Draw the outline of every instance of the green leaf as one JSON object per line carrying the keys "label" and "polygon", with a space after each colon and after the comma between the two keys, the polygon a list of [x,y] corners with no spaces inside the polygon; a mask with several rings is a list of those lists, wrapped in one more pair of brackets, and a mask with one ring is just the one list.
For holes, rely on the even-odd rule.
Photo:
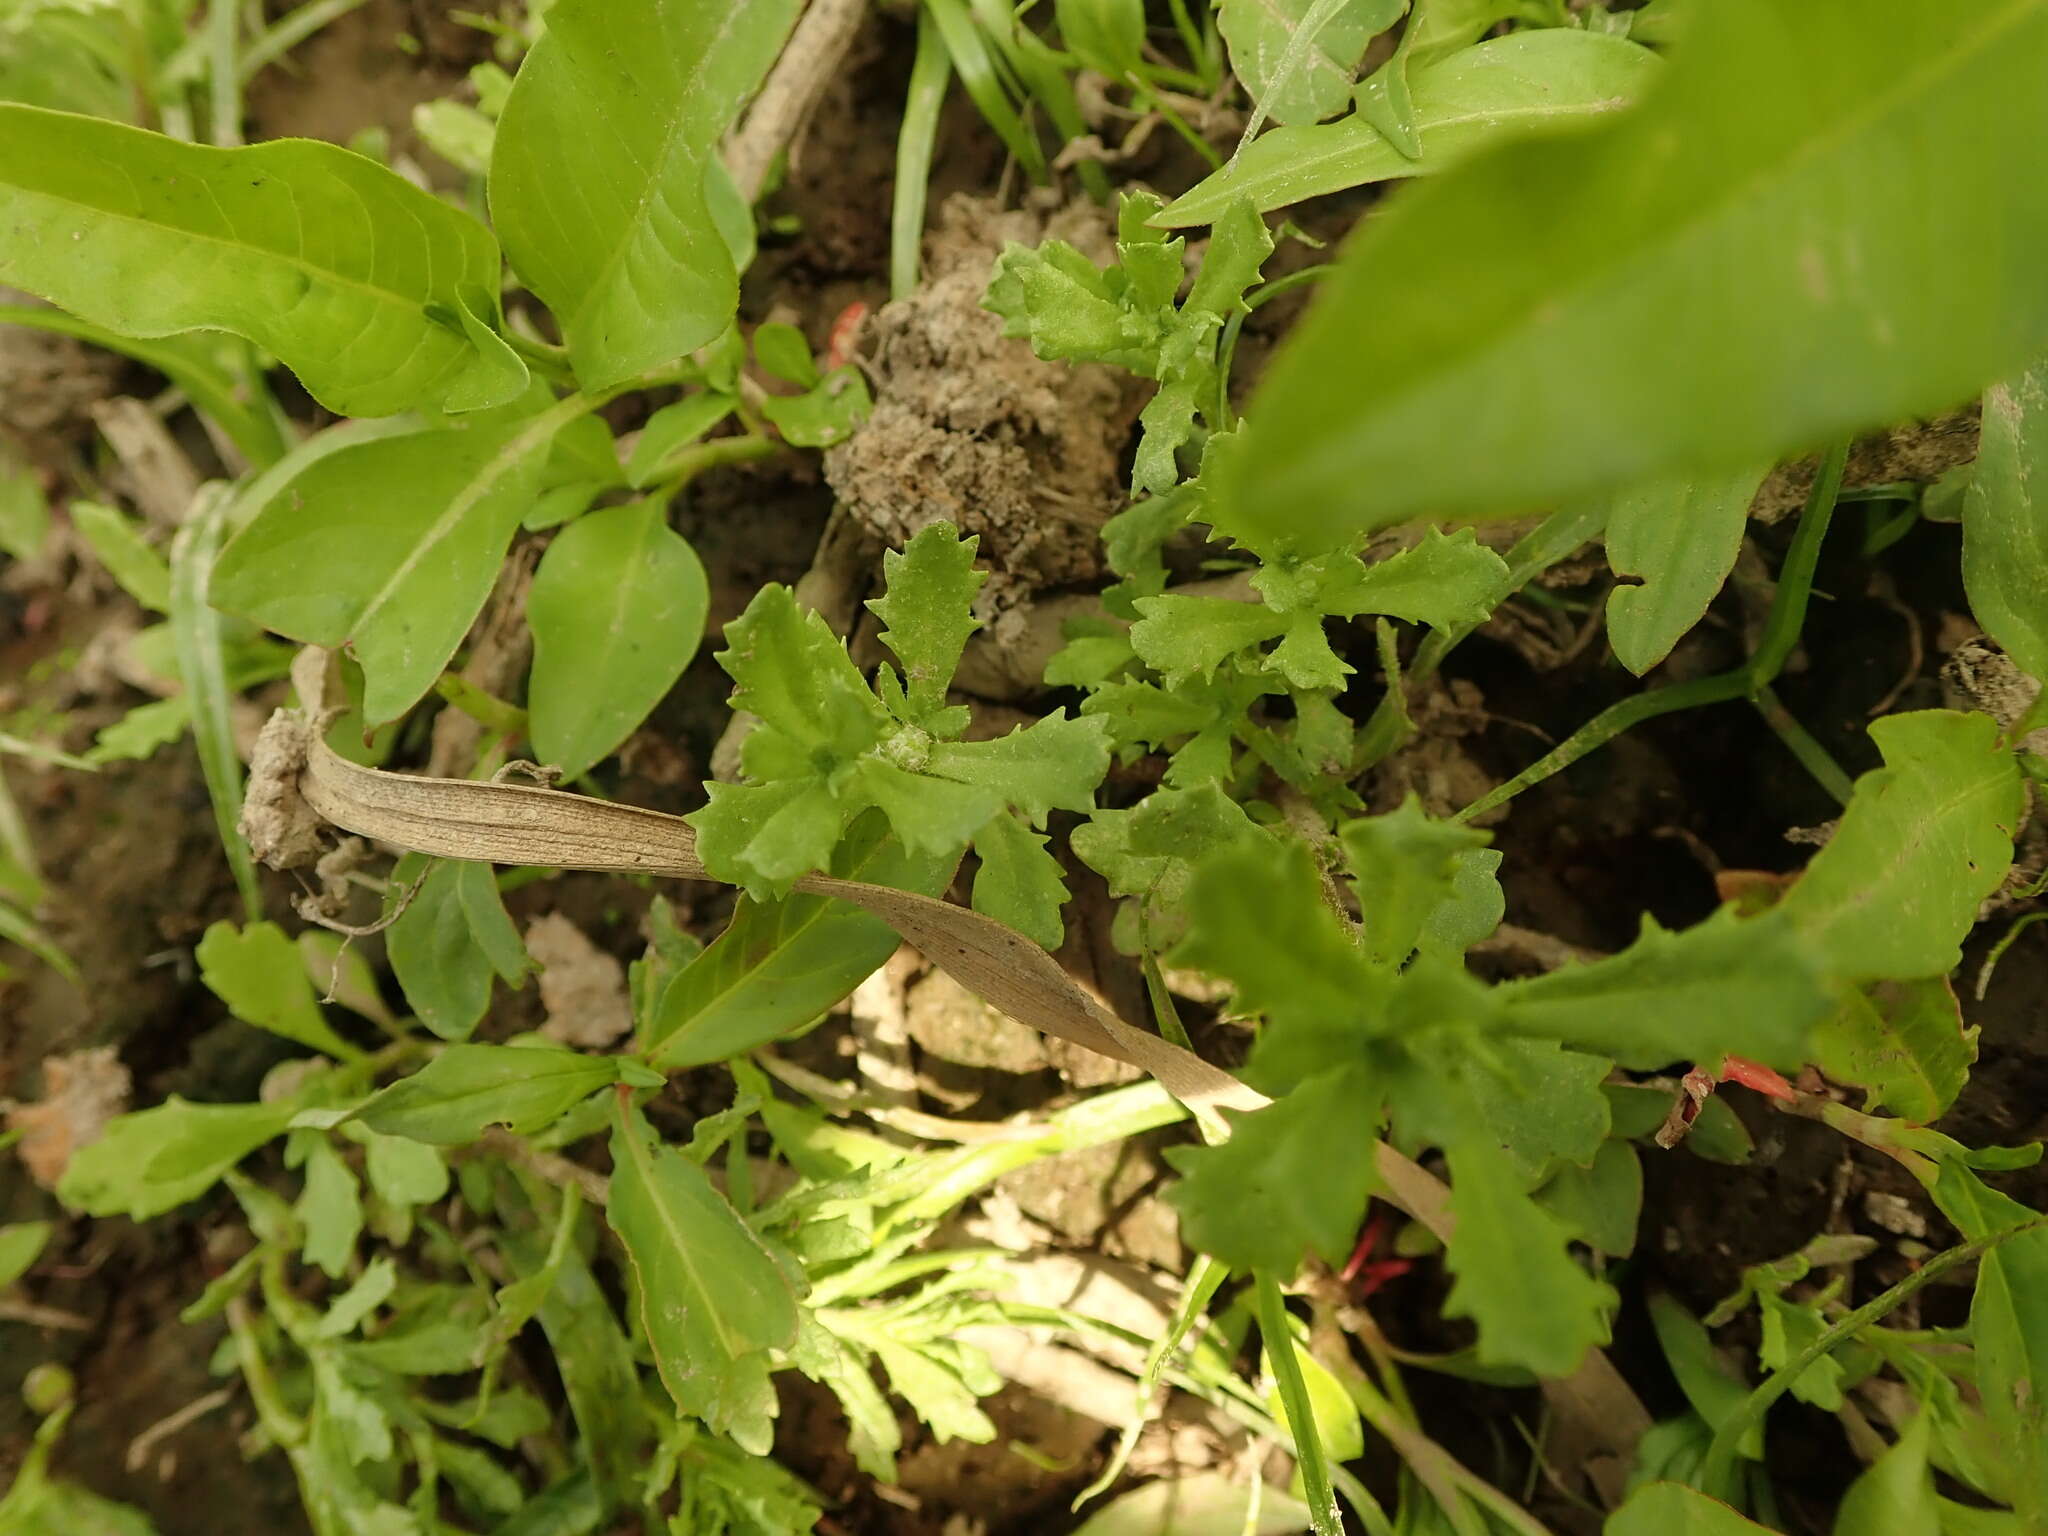
{"label": "green leaf", "polygon": [[1638,1152],[1627,1141],[1610,1140],[1603,1142],[1589,1168],[1563,1164],[1534,1194],[1538,1203],[1593,1249],[1613,1259],[1627,1258],[1634,1250],[1643,1199],[1643,1177]]}
{"label": "green leaf", "polygon": [[[726,931],[672,979],[643,1029],[640,1045],[649,1064],[670,1073],[743,1054],[818,1019],[883,964],[902,942],[883,920],[835,899],[798,894],[768,904],[742,898]],[[951,877],[954,859],[913,858],[885,834],[879,816],[856,823],[831,863],[834,875],[936,895]]]}
{"label": "green leaf", "polygon": [[864,685],[842,642],[815,612],[799,607],[788,588],[772,584],[756,594],[740,617],[725,627],[726,649],[715,658],[735,683],[731,706],[758,716],[762,723],[746,738],[742,759],[750,776],[763,781],[791,777],[856,757],[876,743],[889,722],[886,712]]}
{"label": "green leaf", "polygon": [[216,567],[210,595],[214,604],[307,644],[350,649],[366,674],[364,712],[373,725],[395,719],[425,695],[467,634],[496,581],[506,549],[539,490],[554,434],[585,406],[574,400],[523,419],[396,435],[348,444],[304,467],[228,545]]}
{"label": "green leaf", "polygon": [[[1246,450],[1219,463],[1211,521],[1254,545],[1328,549],[1409,518],[1504,515],[1678,472],[1717,473],[1949,404],[2039,353],[2048,335],[2048,289],[2030,279],[2032,254],[2048,244],[2048,181],[2014,187],[2000,156],[1962,153],[1961,146],[2035,143],[2048,136],[2048,94],[2031,88],[2048,38],[2048,7],[2039,0],[1976,0],[1935,8],[1910,0],[1729,0],[1702,8],[1664,81],[1642,108],[1587,132],[1507,145],[1406,191],[1391,212],[1367,223],[1304,325],[1276,357],[1249,409]],[[1949,240],[1892,239],[1903,194],[1920,228],[1959,232]]]}
{"label": "green leaf", "polygon": [[1944,1536],[1929,1460],[1933,1415],[1925,1410],[1915,1413],[1900,1432],[1898,1440],[1852,1483],[1840,1504],[1834,1527],[1837,1536]]}
{"label": "green leaf", "polygon": [[1145,936],[1156,949],[1169,948],[1180,939],[1186,923],[1186,892],[1201,861],[1214,851],[1241,840],[1263,846],[1267,839],[1236,802],[1213,784],[1185,790],[1161,789],[1128,810],[1098,810],[1089,822],[1075,828],[1069,839],[1076,856],[1106,878],[1113,896],[1138,898]]}
{"label": "green leaf", "polygon": [[363,1129],[357,1137],[365,1147],[365,1172],[374,1195],[394,1212],[409,1212],[412,1208],[434,1203],[445,1196],[450,1186],[450,1172],[440,1153],[432,1146],[412,1139]]}
{"label": "green leaf", "polygon": [[865,375],[858,365],[849,363],[837,368],[799,396],[771,395],[761,399],[761,411],[788,444],[805,448],[827,448],[848,439],[868,418],[874,405]]}
{"label": "green leaf", "polygon": [[[1718,1352],[1706,1327],[1682,1304],[1663,1291],[1651,1291],[1647,1306],[1661,1349],[1688,1403],[1711,1430],[1717,1430],[1741,1410],[1749,1395],[1749,1387]],[[1751,1460],[1762,1460],[1764,1451],[1761,1427],[1751,1424],[1738,1444],[1738,1454]]]}
{"label": "green leaf", "polygon": [[201,1195],[253,1150],[282,1133],[299,1108],[295,1101],[232,1105],[194,1104],[174,1096],[161,1106],[115,1118],[99,1139],[74,1152],[56,1191],[65,1205],[89,1215],[124,1215],[139,1221],[162,1213]]}
{"label": "green leaf", "polygon": [[1348,822],[1339,833],[1359,903],[1366,951],[1377,965],[1398,966],[1415,950],[1431,917],[1456,898],[1455,884],[1466,859],[1490,842],[1490,835],[1453,822],[1431,820],[1412,791],[1393,813]]}
{"label": "green leaf", "polygon": [[145,541],[137,523],[113,507],[89,500],[72,500],[67,509],[73,523],[100,562],[122,588],[142,606],[157,613],[168,613],[170,604],[170,569],[162,554]]}
{"label": "green leaf", "polygon": [[1751,1522],[1726,1505],[1675,1482],[1654,1482],[1639,1488],[1622,1508],[1609,1517],[1602,1529],[1603,1536],[1755,1536],[1770,1529]]}
{"label": "green leaf", "polygon": [[194,952],[204,981],[239,1019],[342,1060],[360,1060],[362,1052],[339,1037],[325,1020],[298,951],[280,928],[267,922],[251,924],[238,931],[233,923],[223,920],[210,925]]}
{"label": "green leaf", "polygon": [[702,1168],[657,1139],[645,1119],[619,1104],[611,1144],[614,1168],[606,1217],[630,1259],[636,1310],[661,1377],[678,1406],[758,1456],[768,1454],[775,1400],[767,1385],[767,1352],[795,1344],[799,1313],[792,1284],[768,1249],[713,1186]]}
{"label": "green leaf", "polygon": [[658,481],[675,455],[690,446],[733,412],[736,398],[725,393],[706,391],[692,394],[655,412],[646,422],[632,448],[625,471],[629,483],[637,489],[644,489]]}
{"label": "green leaf", "polygon": [[1521,1178],[1510,1159],[1489,1140],[1472,1138],[1447,1146],[1452,1178],[1451,1210],[1457,1222],[1447,1247],[1446,1261],[1456,1280],[1442,1308],[1446,1316],[1472,1318],[1479,1330],[1477,1353],[1482,1365],[1520,1365],[1543,1377],[1569,1376],[1590,1349],[1607,1338],[1607,1316],[1615,1301],[1613,1289],[1589,1276],[1569,1254],[1567,1228],[1523,1193]]}
{"label": "green leaf", "polygon": [[117,720],[99,730],[84,760],[95,767],[117,762],[146,760],[163,747],[182,738],[191,726],[189,700],[179,695],[152,701],[129,710]]}
{"label": "green leaf", "polygon": [[1812,941],[1830,974],[1843,979],[1914,978],[1945,974],[1961,962],[1960,944],[1975,922],[1980,903],[2000,885],[2011,863],[2013,840],[2025,802],[2017,763],[1998,744],[1998,725],[1987,716],[1935,710],[1890,716],[1872,723],[1870,733],[1884,754],[1886,767],[1861,775],[1839,826],[1777,909]]}
{"label": "green leaf", "polygon": [[1246,1531],[1261,1536],[1294,1536],[1311,1528],[1311,1512],[1295,1495],[1270,1486],[1256,1487],[1223,1471],[1202,1471],[1150,1481],[1101,1505],[1074,1536],[1239,1536]]}
{"label": "green leaf", "polygon": [[1867,1089],[1866,1112],[1885,1111],[1918,1124],[1930,1123],[1946,1112],[1960,1092],[1977,1053],[1977,1030],[1965,1028],[1955,993],[1946,975],[1900,982],[1883,981],[1861,988],[1845,988],[1836,1010],[1816,1028],[1813,1045],[1813,1062],[1834,1081]]}
{"label": "green leaf", "polygon": [[2023,670],[2037,678],[2048,679],[2048,616],[2040,597],[2048,588],[2048,362],[2040,362],[2010,381],[1987,390],[1984,399],[1978,455],[1963,501],[1963,577],[1972,613],[1987,632]]}
{"label": "green leaf", "polygon": [[24,1275],[40,1255],[52,1231],[51,1223],[44,1221],[0,1225],[0,1291],[5,1291]]}
{"label": "green leaf", "polygon": [[1656,77],[1661,63],[1649,50],[1621,38],[1566,27],[1514,33],[1427,64],[1410,53],[1408,79],[1419,154],[1410,158],[1363,113],[1324,124],[1281,127],[1256,140],[1228,164],[1176,200],[1154,221],[1169,228],[1208,224],[1241,198],[1264,211],[1367,183],[1434,172],[1504,139],[1583,124],[1631,104]]}
{"label": "green leaf", "polygon": [[1061,862],[1046,849],[1047,839],[1007,813],[992,817],[974,836],[973,845],[979,860],[971,897],[973,909],[1027,935],[1044,949],[1057,950],[1065,936],[1060,910],[1068,898]]}
{"label": "green leaf", "polygon": [[40,295],[82,318],[126,335],[149,338],[208,328],[242,335],[285,362],[320,403],[340,415],[381,416],[419,406],[468,411],[503,403],[526,385],[526,368],[489,326],[497,319],[500,264],[496,243],[478,222],[367,158],[329,143],[292,139],[232,150],[186,143],[122,125],[13,105],[0,105],[0,136],[11,148],[0,182],[0,220],[11,233],[0,255],[0,282]]}
{"label": "green leaf", "polygon": [[1374,1156],[1382,1110],[1381,1094],[1363,1067],[1350,1065],[1314,1075],[1268,1107],[1233,1117],[1230,1138],[1216,1145],[1173,1148],[1165,1156],[1182,1177],[1167,1198],[1180,1213],[1184,1240],[1236,1270],[1290,1277],[1310,1251],[1337,1265],[1350,1253],[1376,1182]]}
{"label": "green leaf", "polygon": [[1216,19],[1229,48],[1230,66],[1263,112],[1280,124],[1310,123],[1339,111],[1349,99],[1359,63],[1370,40],[1399,19],[1407,0],[1322,0],[1220,0]]}
{"label": "green leaf", "polygon": [[[387,951],[394,971],[419,1019],[443,1039],[458,1040],[468,1037],[489,1007],[494,974],[517,986],[532,966],[498,894],[490,865],[463,861],[437,861],[426,873],[411,901],[387,929]],[[423,856],[409,855],[394,870],[391,900],[420,877]]]}
{"label": "green leaf", "polygon": [[668,524],[665,504],[651,500],[589,513],[558,535],[543,557],[528,595],[527,613],[535,650],[528,701],[534,750],[573,779],[616,749],[666,695],[695,653],[702,636],[709,602],[707,579],[694,550]]}
{"label": "green leaf", "polygon": [[1720,476],[1657,481],[1614,496],[1607,511],[1605,539],[1608,561],[1618,579],[1641,578],[1636,584],[1618,584],[1609,595],[1606,617],[1609,639],[1621,663],[1639,677],[1664,659],[1679,639],[1699,622],[1730,572],[1739,553],[1751,503],[1767,472],[1751,465]]}
{"label": "green leaf", "polygon": [[0,441],[0,550],[17,560],[26,561],[37,557],[47,540],[51,524],[48,505],[39,476],[33,467],[22,460],[10,444]]}
{"label": "green leaf", "polygon": [[1445,630],[1484,621],[1507,589],[1509,572],[1500,555],[1478,543],[1471,529],[1448,535],[1432,527],[1418,544],[1370,565],[1343,562],[1344,577],[1325,594],[1323,611],[1346,616],[1376,612]]}
{"label": "green leaf", "polygon": [[306,1262],[322,1269],[330,1278],[339,1279],[348,1271],[363,1224],[359,1181],[326,1137],[313,1132],[298,1132],[293,1134],[310,1138],[304,1167],[305,1184],[294,1210],[304,1232],[303,1256]]}
{"label": "green leaf", "polygon": [[1655,1070],[1681,1062],[1717,1063],[1730,1052],[1790,1070],[1805,1062],[1810,1031],[1831,1005],[1811,944],[1789,924],[1770,915],[1744,920],[1725,908],[1703,923],[1674,935],[1645,915],[1640,939],[1618,955],[1498,987],[1503,1029],[1612,1058],[1631,1070]]}
{"label": "green leaf", "polygon": [[592,1056],[557,1048],[467,1044],[449,1047],[418,1072],[381,1090],[358,1109],[353,1117],[375,1132],[435,1145],[460,1145],[480,1139],[486,1129],[496,1124],[524,1136],[542,1131],[584,1099],[619,1080],[621,1058]]}
{"label": "green leaf", "polygon": [[1473,945],[1493,934],[1505,915],[1505,896],[1496,874],[1504,856],[1496,849],[1475,849],[1456,858],[1449,894],[1428,911],[1418,943],[1423,952],[1459,957]]}
{"label": "green leaf", "polygon": [[1132,74],[1142,75],[1148,67],[1144,61],[1145,15],[1140,0],[1055,0],[1054,14],[1063,44],[1089,68],[1120,82]]}
{"label": "green leaf", "polygon": [[968,639],[981,626],[970,607],[988,576],[973,566],[979,537],[960,538],[952,523],[939,521],[922,528],[901,551],[886,551],[883,558],[885,594],[865,604],[884,624],[880,638],[899,659],[907,691],[910,720],[924,725],[945,706],[945,693]]}
{"label": "green leaf", "polygon": [[1161,674],[1170,686],[1189,677],[1209,677],[1225,662],[1243,650],[1281,635],[1287,625],[1271,607],[1226,598],[1180,594],[1137,598],[1134,605],[1141,616],[1130,631],[1130,641],[1139,658]]}
{"label": "green leaf", "polygon": [[1093,809],[1094,792],[1109,768],[1109,750],[1103,723],[1092,717],[1069,717],[1058,709],[1031,724],[989,741],[935,743],[924,771],[931,777],[949,779],[989,791],[1041,827],[1052,810],[1086,812]]}
{"label": "green leaf", "polygon": [[1341,929],[1322,899],[1311,855],[1296,841],[1277,844],[1240,843],[1223,849],[1200,863],[1187,896],[1188,936],[1173,953],[1175,963],[1196,967],[1232,983],[1239,1010],[1264,1013],[1272,1024],[1260,1037],[1261,1065],[1297,1064],[1289,1083],[1312,1074],[1357,1047],[1374,1015],[1383,984],[1377,971]]}
{"label": "green leaf", "polygon": [[[2048,1228],[2036,1227],[2003,1241],[1980,1259],[1969,1323],[1976,1359],[1976,1382],[1984,1409],[2004,1452],[2009,1486],[2000,1493],[2031,1524],[2048,1523],[2048,1399],[2040,1389],[2048,1377]],[[1988,1187],[1953,1158],[1942,1162],[1931,1190],[1936,1205],[1967,1239],[1978,1240],[2037,1219],[2037,1212]]]}
{"label": "green leaf", "polygon": [[602,390],[686,356],[726,328],[738,303],[733,257],[705,194],[716,144],[777,55],[798,8],[792,0],[563,0],[548,13],[546,30],[523,63],[499,123],[489,185],[492,215],[516,272],[556,314],[582,386]]}

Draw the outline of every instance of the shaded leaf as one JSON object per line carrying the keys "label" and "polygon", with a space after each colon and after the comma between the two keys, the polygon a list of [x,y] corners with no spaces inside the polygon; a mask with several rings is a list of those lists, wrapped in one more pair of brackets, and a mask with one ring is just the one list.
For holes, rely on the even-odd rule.
{"label": "shaded leaf", "polygon": [[1959,1094],[1977,1053],[1977,1030],[1964,1028],[1959,1004],[1946,975],[1903,982],[1879,982],[1864,988],[1845,988],[1836,1010],[1816,1028],[1813,1061],[1834,1081],[1867,1089],[1866,1111],[1885,1111],[1921,1125],[1941,1117]]}
{"label": "shaded leaf", "polygon": [[1987,716],[1932,710],[1887,717],[1872,723],[1870,733],[1885,755],[1886,767],[1862,775],[1835,834],[1815,856],[1777,909],[1813,942],[1830,974],[1844,979],[1915,978],[1949,973],[1961,961],[1960,943],[1974,924],[1980,903],[2004,881],[2025,796],[2014,757],[1998,747],[1998,725]]}
{"label": "shaded leaf", "polygon": [[1701,619],[1734,565],[1747,524],[1749,507],[1767,472],[1750,465],[1721,476],[1659,481],[1613,496],[1607,512],[1605,541],[1609,565],[1618,578],[1641,578],[1634,584],[1618,584],[1609,595],[1606,614],[1608,636],[1618,659],[1638,677],[1663,660],[1676,642]]}
{"label": "shaded leaf", "polygon": [[1022,933],[1047,950],[1057,949],[1065,936],[1059,910],[1069,898],[1060,861],[1046,849],[1046,839],[1009,814],[992,817],[975,835],[973,845],[979,861],[971,898],[973,908]]}
{"label": "shaded leaf", "polygon": [[[1411,52],[1407,80],[1418,153],[1411,156],[1389,139],[1366,111],[1328,123],[1277,128],[1256,140],[1228,164],[1169,205],[1155,222],[1171,228],[1210,223],[1240,198],[1265,211],[1354,186],[1435,171],[1505,138],[1586,122],[1629,105],[1654,80],[1660,63],[1649,50],[1620,38],[1565,27],[1514,33],[1427,64]],[[1425,3],[1421,19],[1436,8]]]}
{"label": "shaded leaf", "polygon": [[463,411],[500,404],[525,387],[526,368],[489,326],[497,318],[500,263],[496,243],[481,224],[366,157],[326,143],[296,138],[231,150],[186,143],[118,124],[13,105],[0,105],[0,137],[11,149],[0,178],[0,220],[10,231],[0,255],[0,282],[28,290],[93,323],[139,338],[213,328],[245,336],[286,363],[321,403],[340,415],[381,416],[421,405]]}
{"label": "shaded leaf", "polygon": [[1754,1536],[1769,1529],[1749,1521],[1725,1504],[1676,1482],[1653,1482],[1638,1488],[1623,1507],[1610,1516],[1602,1529],[1604,1536]]}
{"label": "shaded leaf", "polygon": [[146,542],[136,521],[109,505],[75,498],[66,508],[74,525],[105,569],[129,595],[144,607],[160,614],[169,612],[171,572],[164,556]]}
{"label": "shaded leaf", "polygon": [[1452,1175],[1451,1209],[1457,1223],[1447,1247],[1447,1263],[1456,1279],[1443,1308],[1446,1316],[1471,1318],[1479,1328],[1478,1357],[1483,1364],[1517,1364],[1545,1377],[1569,1376],[1593,1347],[1607,1338],[1607,1316],[1616,1299],[1610,1287],[1590,1277],[1569,1253],[1567,1228],[1523,1193],[1520,1178],[1509,1158],[1489,1142],[1468,1140],[1446,1147]]}
{"label": "shaded leaf", "polygon": [[1281,124],[1311,122],[1339,111],[1349,98],[1357,68],[1369,40],[1399,19],[1407,0],[1229,0],[1222,0],[1217,9],[1217,23],[1228,45],[1231,68],[1266,115]]}
{"label": "shaded leaf", "polygon": [[2048,361],[1985,393],[1977,459],[1963,501],[1963,575],[1972,613],[1990,636],[2030,675],[2048,680],[2048,615],[2041,597],[2048,588],[2048,466]]}
{"label": "shaded leaf", "polygon": [[[1220,463],[1210,520],[1248,542],[1327,550],[1408,518],[1504,515],[1685,469],[1712,473],[1949,404],[2038,353],[2048,334],[2048,290],[2031,280],[2031,254],[2048,244],[2048,183],[2027,181],[2016,196],[2003,155],[1962,153],[1962,146],[2027,144],[2048,136],[2048,95],[2031,87],[2048,38],[2048,7],[2035,0],[1979,0],[1931,9],[1913,0],[1729,0],[1701,9],[1666,77],[1642,108],[1583,133],[1507,145],[1405,192],[1398,206],[1364,226],[1306,324],[1281,348],[1250,407],[1245,451]],[[1890,239],[1903,198],[1920,226],[1958,238]]]}

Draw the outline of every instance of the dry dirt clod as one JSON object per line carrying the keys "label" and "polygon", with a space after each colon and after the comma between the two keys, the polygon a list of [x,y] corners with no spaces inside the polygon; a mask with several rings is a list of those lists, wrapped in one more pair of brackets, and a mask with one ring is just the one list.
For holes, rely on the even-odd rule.
{"label": "dry dirt clod", "polygon": [[256,739],[238,828],[258,861],[277,870],[301,867],[318,860],[325,846],[321,833],[327,824],[305,801],[299,789],[299,775],[306,762],[310,725],[297,712],[283,710],[275,711]]}
{"label": "dry dirt clod", "polygon": [[539,992],[548,1016],[541,1033],[568,1046],[604,1050],[632,1030],[632,1011],[623,967],[617,959],[601,950],[566,916],[551,912],[529,924],[524,938],[528,952],[541,968],[538,980]]}
{"label": "dry dirt clod", "polygon": [[1100,527],[1124,502],[1119,458],[1145,392],[1142,383],[1103,366],[1040,362],[1022,340],[1004,337],[1001,320],[980,305],[998,255],[1008,241],[1035,245],[1048,238],[1066,239],[1098,263],[1114,259],[1110,229],[1093,204],[1047,205],[1042,200],[1005,212],[990,199],[956,196],[944,203],[927,243],[926,284],[912,296],[883,307],[870,322],[876,405],[865,427],[825,457],[826,476],[844,507],[876,536],[898,546],[933,521],[950,520],[964,533],[981,535],[980,556],[993,575],[978,604],[985,617],[1006,614],[1039,588],[1087,582],[1101,573]]}
{"label": "dry dirt clod", "polygon": [[99,1139],[109,1121],[126,1110],[131,1088],[131,1076],[112,1048],[97,1048],[48,1057],[43,1061],[44,1096],[39,1102],[11,1107],[7,1113],[7,1128],[23,1133],[16,1152],[32,1177],[43,1189],[55,1189],[75,1152]]}

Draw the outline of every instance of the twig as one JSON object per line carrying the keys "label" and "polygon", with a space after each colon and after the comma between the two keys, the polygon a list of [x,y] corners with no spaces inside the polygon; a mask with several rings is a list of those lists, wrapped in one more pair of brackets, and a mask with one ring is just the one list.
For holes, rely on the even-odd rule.
{"label": "twig", "polygon": [[140,1471],[157,1443],[177,1433],[206,1414],[227,1405],[233,1399],[234,1387],[226,1386],[198,1398],[154,1423],[134,1437],[129,1444],[124,1459],[125,1469],[131,1473]]}
{"label": "twig", "polygon": [[7,1297],[0,1297],[0,1322],[13,1322],[31,1326],[89,1333],[93,1326],[92,1322],[83,1316],[56,1308]]}
{"label": "twig", "polygon": [[836,76],[867,12],[869,0],[814,0],[791,34],[741,127],[729,138],[723,159],[743,199],[749,206],[757,200],[776,155],[795,141],[830,81]]}

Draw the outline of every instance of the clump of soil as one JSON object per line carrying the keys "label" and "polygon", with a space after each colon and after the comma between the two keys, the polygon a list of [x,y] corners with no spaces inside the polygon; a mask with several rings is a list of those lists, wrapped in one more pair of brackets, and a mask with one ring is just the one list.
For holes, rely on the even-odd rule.
{"label": "clump of soil", "polygon": [[957,194],[944,204],[926,244],[926,282],[911,296],[883,307],[872,323],[876,408],[861,432],[826,456],[825,473],[842,506],[880,539],[899,545],[931,522],[946,520],[981,538],[980,557],[994,575],[980,599],[985,616],[1008,612],[1033,590],[1088,581],[1102,572],[1099,527],[1124,504],[1120,457],[1145,392],[1140,382],[1105,367],[1042,362],[1019,340],[1004,337],[1000,320],[980,303],[1003,245],[1063,238],[1100,263],[1114,258],[1107,216],[1091,203],[1064,204],[1034,194],[1021,209],[1004,210],[992,199]]}

